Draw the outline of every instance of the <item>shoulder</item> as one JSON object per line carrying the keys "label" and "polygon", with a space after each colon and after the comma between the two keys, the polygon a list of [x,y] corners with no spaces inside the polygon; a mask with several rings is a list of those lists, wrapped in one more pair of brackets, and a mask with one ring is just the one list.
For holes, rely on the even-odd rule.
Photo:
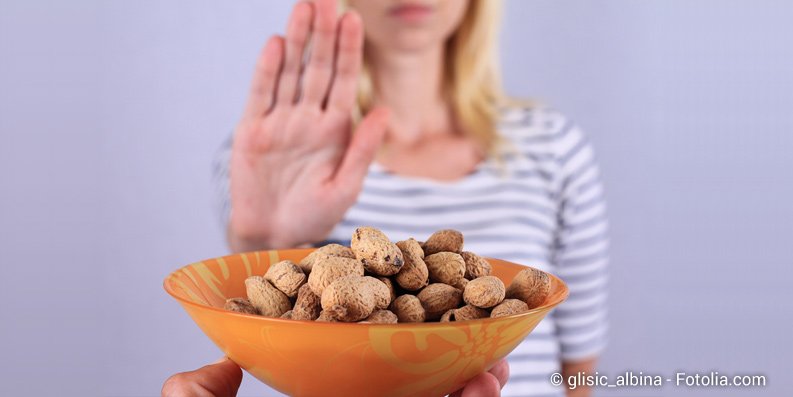
{"label": "shoulder", "polygon": [[500,107],[497,127],[505,150],[517,151],[525,155],[530,154],[540,155],[562,161],[570,154],[570,149],[587,143],[586,135],[573,119],[561,111],[546,104],[522,104],[518,103]]}

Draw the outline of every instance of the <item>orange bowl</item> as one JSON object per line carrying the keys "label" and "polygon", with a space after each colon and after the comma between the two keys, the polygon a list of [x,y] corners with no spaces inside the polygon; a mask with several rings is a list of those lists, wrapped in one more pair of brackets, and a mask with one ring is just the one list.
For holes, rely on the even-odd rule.
{"label": "orange bowl", "polygon": [[[560,279],[550,274],[552,292],[542,306],[518,315],[493,319],[439,323],[366,324],[296,321],[242,314],[223,310],[226,298],[245,296],[244,280],[251,275],[264,275],[270,264],[283,260],[299,261],[313,249],[293,250],[265,251],[226,256],[190,264],[170,274],[164,281],[165,290],[178,301],[207,336],[229,357],[252,375],[273,388],[292,396],[442,396],[463,386],[468,380],[491,367],[516,347],[552,309],[567,297],[568,289]],[[496,259],[488,259],[495,275],[507,284],[524,266]]]}

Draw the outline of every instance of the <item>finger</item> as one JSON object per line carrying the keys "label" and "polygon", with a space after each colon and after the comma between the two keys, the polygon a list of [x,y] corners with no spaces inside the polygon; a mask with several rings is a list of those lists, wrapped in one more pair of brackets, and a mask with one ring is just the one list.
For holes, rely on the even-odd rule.
{"label": "finger", "polygon": [[356,101],[357,85],[361,67],[363,46],[363,26],[360,16],[352,11],[345,14],[340,21],[337,56],[334,76],[328,99],[328,108],[336,110],[346,114],[351,111]]}
{"label": "finger", "polygon": [[467,383],[465,387],[461,391],[460,397],[496,397],[500,396],[500,387],[499,382],[493,374],[486,372],[477,376]]}
{"label": "finger", "polygon": [[242,379],[242,372],[239,366],[229,359],[225,358],[218,362],[193,371],[181,373],[172,376],[164,383],[161,394],[166,397],[235,397]]}
{"label": "finger", "polygon": [[493,366],[488,372],[492,374],[498,381],[500,385],[500,388],[503,388],[507,382],[509,377],[509,366],[506,360],[502,359]]}
{"label": "finger", "polygon": [[285,58],[277,88],[277,102],[280,104],[292,104],[296,99],[298,92],[299,77],[304,50],[310,33],[313,10],[313,5],[304,1],[300,1],[295,6],[287,27]]}
{"label": "finger", "polygon": [[270,110],[274,102],[274,96],[279,73],[281,69],[284,56],[284,39],[279,36],[273,36],[268,40],[263,49],[257,62],[251,86],[251,90],[245,112],[246,116],[251,117],[260,117]]}
{"label": "finger", "polygon": [[377,108],[372,111],[363,119],[353,135],[350,143],[335,177],[335,182],[341,186],[343,191],[351,191],[351,187],[359,186],[368,171],[368,167],[373,160],[377,150],[382,142],[388,121],[389,113],[386,108]]}
{"label": "finger", "polygon": [[314,3],[315,11],[313,16],[311,52],[305,72],[303,82],[302,101],[311,106],[321,106],[328,92],[330,81],[333,71],[334,52],[336,40],[337,23],[336,0],[316,0]]}

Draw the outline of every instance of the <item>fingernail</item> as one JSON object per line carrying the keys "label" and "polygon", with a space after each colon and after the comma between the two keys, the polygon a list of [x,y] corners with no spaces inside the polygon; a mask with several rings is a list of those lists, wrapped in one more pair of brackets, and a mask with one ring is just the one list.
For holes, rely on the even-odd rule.
{"label": "fingernail", "polygon": [[227,356],[223,356],[223,357],[216,361],[211,364],[214,365],[222,363],[228,360],[228,358]]}

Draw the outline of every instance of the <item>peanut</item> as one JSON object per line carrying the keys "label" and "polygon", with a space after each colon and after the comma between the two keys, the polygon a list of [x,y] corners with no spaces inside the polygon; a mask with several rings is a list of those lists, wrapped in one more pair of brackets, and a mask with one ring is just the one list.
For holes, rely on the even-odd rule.
{"label": "peanut", "polygon": [[391,302],[391,296],[392,292],[384,282],[377,278],[366,276],[363,278],[365,282],[369,283],[374,294],[375,299],[376,303],[376,309],[387,309]]}
{"label": "peanut", "polygon": [[247,295],[251,303],[259,312],[262,316],[279,318],[282,314],[291,309],[291,303],[288,297],[282,292],[276,288],[261,276],[251,276],[246,279],[245,283]]}
{"label": "peanut", "polygon": [[503,317],[518,314],[525,312],[529,310],[529,308],[527,304],[521,300],[517,299],[506,299],[498,305],[492,309],[490,317],[494,318]]}
{"label": "peanut", "polygon": [[440,252],[427,256],[424,260],[428,268],[429,278],[431,282],[437,282],[447,284],[452,286],[457,285],[464,276],[465,272],[465,263],[462,257],[458,254],[450,252]]}
{"label": "peanut", "polygon": [[462,252],[464,240],[462,233],[458,231],[450,229],[446,229],[444,230],[436,231],[424,242],[424,249],[425,255],[431,255],[440,252],[451,252],[458,253]]}
{"label": "peanut", "polygon": [[315,321],[320,322],[338,322],[338,320],[333,317],[330,312],[326,311],[323,310]]}
{"label": "peanut", "polygon": [[550,279],[547,274],[533,268],[526,268],[519,272],[512,281],[506,291],[506,297],[509,298],[519,299],[523,301],[527,304],[529,309],[537,307],[543,304],[550,292]]}
{"label": "peanut", "polygon": [[389,291],[389,302],[392,302],[396,297],[396,293],[395,288],[391,279],[387,277],[381,277],[383,276],[379,277],[375,277],[380,281],[385,284]]}
{"label": "peanut", "polygon": [[267,280],[274,286],[290,298],[296,298],[298,290],[306,281],[306,276],[300,268],[296,264],[289,260],[285,260],[270,266],[264,277]]}
{"label": "peanut", "polygon": [[335,256],[355,259],[355,256],[350,248],[337,244],[329,244],[319,248],[312,252],[299,262],[298,266],[307,274],[308,274],[312,271],[314,264],[328,256]]}
{"label": "peanut", "polygon": [[459,290],[449,285],[441,283],[434,283],[429,285],[420,291],[417,296],[426,312],[426,320],[438,320],[442,314],[451,309],[458,307],[462,300],[462,292]]}
{"label": "peanut", "polygon": [[351,248],[357,259],[362,262],[366,270],[377,275],[384,276],[390,276],[398,273],[404,264],[404,260],[401,252],[397,246],[387,238],[387,236],[377,229],[369,227],[359,227],[354,231],[351,241]]}
{"label": "peanut", "polygon": [[[361,320],[369,316],[374,310],[378,302],[375,295],[375,289],[372,282],[367,282],[365,278],[353,275],[339,278],[334,281],[329,285],[325,289],[321,297],[321,303],[323,310],[328,312],[333,317],[338,320],[346,322],[353,322]],[[380,281],[372,278],[372,280],[385,287]]]}
{"label": "peanut", "polygon": [[315,294],[308,284],[304,284],[298,291],[297,298],[293,310],[292,319],[299,320],[315,320],[320,316],[321,308],[320,297]]}
{"label": "peanut", "polygon": [[417,296],[406,294],[397,297],[392,303],[390,307],[390,310],[395,313],[398,318],[398,322],[402,323],[419,322],[424,322],[426,318],[426,312]]}
{"label": "peanut", "polygon": [[259,314],[259,311],[252,305],[248,299],[244,298],[230,298],[225,302],[224,309],[247,314]]}
{"label": "peanut", "polygon": [[490,317],[490,313],[484,309],[469,305],[467,305],[460,308],[449,310],[440,317],[440,322],[445,322],[464,321],[477,319]]}
{"label": "peanut", "polygon": [[341,277],[351,275],[364,276],[364,267],[358,260],[354,259],[336,256],[327,256],[314,263],[313,269],[308,277],[308,283],[315,294],[321,297],[325,288],[335,280]]}
{"label": "peanut", "polygon": [[382,324],[396,324],[398,321],[398,317],[392,312],[388,310],[376,310],[362,322]]}
{"label": "peanut", "polygon": [[395,279],[398,284],[404,289],[412,291],[418,290],[426,286],[429,281],[428,277],[429,275],[426,263],[424,261],[424,253],[421,247],[417,241],[411,238],[397,243],[398,247],[402,253],[405,262],[401,270],[396,274]]}
{"label": "peanut", "polygon": [[497,305],[504,300],[505,294],[505,287],[503,282],[498,278],[494,276],[485,276],[469,281],[464,290],[463,297],[464,301],[470,305],[482,308],[491,308]]}
{"label": "peanut", "polygon": [[247,298],[233,298],[226,301],[224,306],[226,310],[292,320],[335,322],[339,321],[378,324],[435,321],[445,322],[474,320],[489,317],[497,318],[523,313],[544,303],[550,293],[551,281],[549,275],[533,268],[524,269],[517,274],[507,288],[499,278],[491,275],[492,267],[488,261],[472,252],[463,251],[463,237],[460,232],[449,229],[433,233],[424,243],[411,238],[394,244],[379,230],[369,227],[356,228],[350,248],[335,244],[330,244],[313,251],[297,264],[286,260],[271,265],[264,276],[252,276],[245,280]]}
{"label": "peanut", "polygon": [[466,279],[472,280],[476,278],[490,275],[491,271],[491,265],[483,258],[473,252],[465,251],[460,255],[463,257],[466,267],[465,274]]}
{"label": "peanut", "polygon": [[451,285],[461,291],[463,291],[466,289],[465,288],[470,281],[471,280],[465,279],[467,278],[463,278],[453,285]]}

